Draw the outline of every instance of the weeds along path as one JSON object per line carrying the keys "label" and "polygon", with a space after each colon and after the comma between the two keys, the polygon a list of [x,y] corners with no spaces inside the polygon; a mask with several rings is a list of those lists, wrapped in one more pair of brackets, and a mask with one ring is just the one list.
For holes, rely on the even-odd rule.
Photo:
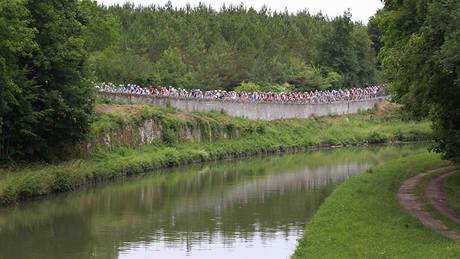
{"label": "weeds along path", "polygon": [[460,215],[448,207],[443,196],[441,189],[444,179],[453,173],[454,167],[444,167],[418,174],[404,181],[398,190],[397,195],[399,203],[407,212],[421,221],[424,226],[444,236],[454,240],[460,243],[460,233],[451,230],[439,220],[434,218],[431,214],[424,210],[421,205],[417,200],[415,193],[415,188],[422,178],[435,174],[441,174],[441,175],[431,180],[425,188],[424,195],[430,204],[442,214],[452,219],[457,217],[456,223],[460,219]]}

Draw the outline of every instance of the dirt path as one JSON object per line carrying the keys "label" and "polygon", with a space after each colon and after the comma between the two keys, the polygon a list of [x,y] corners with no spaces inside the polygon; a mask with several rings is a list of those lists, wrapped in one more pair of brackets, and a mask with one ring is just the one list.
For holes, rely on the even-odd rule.
{"label": "dirt path", "polygon": [[426,199],[430,204],[432,206],[442,214],[460,225],[460,213],[456,212],[456,211],[449,207],[448,203],[446,201],[442,191],[442,187],[445,183],[445,179],[456,172],[449,172],[451,173],[446,173],[439,176],[431,180],[426,186],[424,191],[424,195]]}
{"label": "dirt path", "polygon": [[[438,173],[449,172],[453,169],[448,167],[446,168],[441,168],[425,172],[412,177],[403,182],[398,190],[397,195],[398,200],[400,204],[408,213],[417,218],[421,221],[423,225],[442,235],[443,235],[460,243],[460,233],[450,230],[440,221],[432,217],[431,214],[422,209],[421,204],[417,201],[414,189],[422,178],[431,174]],[[440,185],[444,181],[440,181],[438,184],[434,183],[432,188],[436,188],[440,191],[441,187]],[[434,203],[439,203],[439,196],[435,195],[433,199]],[[444,174],[431,181],[430,183],[447,174],[445,173]],[[425,195],[427,194],[427,190],[425,188]],[[442,192],[440,195],[442,196]]]}

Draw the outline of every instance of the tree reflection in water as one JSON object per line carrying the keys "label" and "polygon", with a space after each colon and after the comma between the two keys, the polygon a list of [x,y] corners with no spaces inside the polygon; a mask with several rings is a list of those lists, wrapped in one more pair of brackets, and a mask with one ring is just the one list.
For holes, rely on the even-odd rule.
{"label": "tree reflection in water", "polygon": [[373,165],[405,155],[423,151],[424,145],[405,145],[364,148],[351,148],[336,150],[324,150],[300,154],[264,157],[235,161],[226,161],[171,170],[164,170],[160,175],[152,176],[147,175],[98,187],[27,203],[12,207],[0,209],[0,258],[137,258],[144,257],[171,258],[188,256],[199,258],[226,258],[257,257],[263,254],[265,258],[286,258],[294,251],[297,240],[302,234],[306,223],[337,184]]}

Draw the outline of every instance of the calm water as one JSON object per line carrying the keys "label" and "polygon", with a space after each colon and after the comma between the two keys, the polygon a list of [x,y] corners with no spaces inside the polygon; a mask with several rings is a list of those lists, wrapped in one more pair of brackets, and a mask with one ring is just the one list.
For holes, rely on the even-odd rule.
{"label": "calm water", "polygon": [[160,176],[147,175],[98,187],[27,203],[14,207],[0,209],[0,258],[51,258],[222,258],[288,258],[294,251],[297,240],[303,233],[306,224],[324,200],[338,184],[376,164],[424,150],[424,146],[407,145],[401,146],[328,150],[292,155],[274,156],[237,161],[228,161],[161,172]]}

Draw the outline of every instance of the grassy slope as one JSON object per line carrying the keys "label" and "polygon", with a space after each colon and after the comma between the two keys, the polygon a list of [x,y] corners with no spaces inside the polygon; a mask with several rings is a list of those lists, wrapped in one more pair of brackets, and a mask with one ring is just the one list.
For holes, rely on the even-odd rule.
{"label": "grassy slope", "polygon": [[417,220],[405,212],[399,205],[396,198],[396,191],[402,181],[419,172],[448,164],[434,154],[425,153],[420,155],[402,158],[374,168],[359,176],[353,178],[340,186],[329,196],[306,228],[304,236],[299,243],[294,258],[456,258],[460,253],[460,245],[441,236],[427,229]]}
{"label": "grassy slope", "polygon": [[[185,113],[172,110],[150,107],[128,107],[128,111],[117,106],[113,108],[116,112],[100,114],[93,126],[93,134],[114,129],[120,125],[135,124],[149,118],[154,118],[162,121],[164,129],[168,129],[167,138],[163,138],[163,142],[138,148],[121,147],[109,152],[102,150],[94,153],[85,159],[74,160],[55,165],[39,165],[7,171],[0,171],[0,203],[7,204],[23,199],[55,192],[71,191],[81,185],[107,180],[112,178],[146,172],[158,168],[196,162],[251,155],[259,153],[272,152],[323,145],[355,145],[369,143],[378,143],[401,140],[405,141],[429,139],[431,134],[429,122],[403,122],[395,112],[379,111],[345,117],[331,117],[312,120],[283,120],[270,122],[254,121],[230,117],[220,113]],[[221,129],[238,129],[241,134],[240,138],[194,143],[177,141],[174,130],[185,125],[193,125],[201,128],[203,132],[217,131]]]}
{"label": "grassy slope", "polygon": [[444,184],[443,191],[446,199],[449,204],[450,207],[460,213],[460,171],[457,171],[456,173],[446,179],[445,186]]}

